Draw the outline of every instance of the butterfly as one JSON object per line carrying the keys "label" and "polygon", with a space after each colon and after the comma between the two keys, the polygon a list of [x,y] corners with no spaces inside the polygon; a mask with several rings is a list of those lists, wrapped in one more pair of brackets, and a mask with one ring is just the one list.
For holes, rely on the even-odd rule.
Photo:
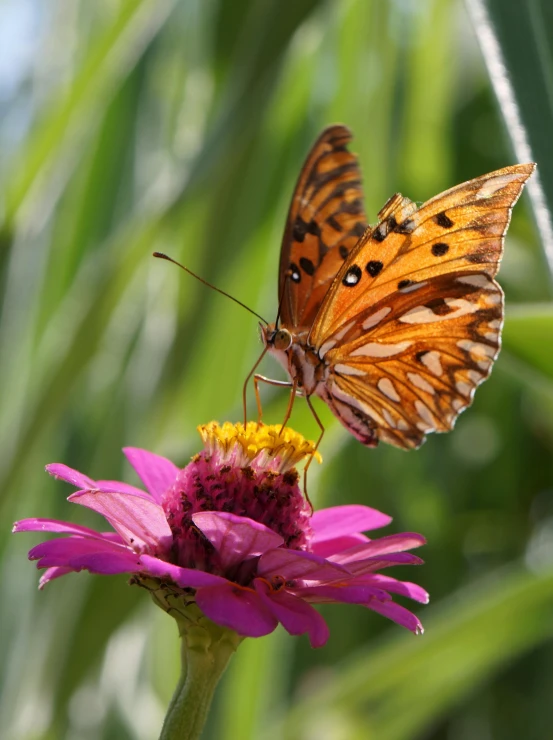
{"label": "butterfly", "polygon": [[348,431],[367,447],[375,447],[381,440],[403,449],[419,448],[428,433],[450,431],[460,413],[471,404],[476,387],[487,378],[499,351],[504,312],[503,292],[494,278],[498,270],[511,211],[536,164],[517,164],[487,174],[447,190],[420,206],[396,192],[378,213],[378,224],[369,227],[364,210],[359,160],[347,148],[353,134],[344,125],[334,125],[323,131],[307,156],[294,191],[281,248],[278,286],[279,314],[276,323],[260,327],[266,352],[277,358],[290,378],[281,383],[258,375],[256,379],[292,388],[286,421],[296,394],[304,396],[324,433],[310,399],[318,395]]}

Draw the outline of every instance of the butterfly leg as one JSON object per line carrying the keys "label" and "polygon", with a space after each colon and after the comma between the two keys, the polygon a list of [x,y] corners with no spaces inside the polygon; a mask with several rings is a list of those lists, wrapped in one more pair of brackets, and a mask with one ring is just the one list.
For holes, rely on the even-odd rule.
{"label": "butterfly leg", "polygon": [[[295,390],[296,384],[289,381],[279,381],[268,378],[259,374],[254,374],[254,385],[258,414],[258,423],[262,423],[262,408],[259,390],[259,382],[261,381],[274,386],[294,388],[292,396],[295,396]],[[283,427],[290,415],[291,411],[291,404],[289,401],[289,413],[287,409],[287,414]]]}
{"label": "butterfly leg", "polygon": [[304,491],[306,498],[313,510],[313,508],[307,492],[307,471],[317,451],[325,432],[324,426],[314,408],[311,401],[310,396],[306,395],[305,397],[309,408],[313,416],[321,431],[316,443],[312,454],[305,465],[304,472]]}
{"label": "butterfly leg", "polygon": [[[243,400],[244,422],[244,427],[246,427],[247,421],[247,386],[255,371],[261,362],[265,355],[267,351],[267,347],[266,346],[258,359],[247,376],[244,383],[243,390]],[[260,407],[260,402],[257,387],[254,379],[255,390],[259,416],[259,421],[261,421],[261,414],[259,413]]]}
{"label": "butterfly leg", "polygon": [[284,419],[281,426],[281,434],[284,429],[291,415],[296,394],[297,390],[297,381],[295,380],[292,382],[288,382],[287,385],[292,388],[289,398],[288,404]]}

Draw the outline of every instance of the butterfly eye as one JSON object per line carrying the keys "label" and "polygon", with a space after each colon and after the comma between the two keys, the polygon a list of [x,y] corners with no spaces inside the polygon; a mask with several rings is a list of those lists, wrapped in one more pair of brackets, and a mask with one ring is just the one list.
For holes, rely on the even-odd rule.
{"label": "butterfly eye", "polygon": [[292,336],[289,331],[282,329],[275,332],[272,341],[274,347],[278,350],[287,350],[291,346],[292,342]]}

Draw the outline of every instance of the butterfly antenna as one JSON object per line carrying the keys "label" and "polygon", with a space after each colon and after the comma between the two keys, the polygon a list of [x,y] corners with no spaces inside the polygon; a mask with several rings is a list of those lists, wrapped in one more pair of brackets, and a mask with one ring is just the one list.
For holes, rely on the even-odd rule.
{"label": "butterfly antenna", "polygon": [[262,321],[266,326],[269,323],[261,316],[245,304],[228,293],[220,289],[199,276],[191,270],[167,255],[157,251],[153,253],[154,257],[168,261],[176,265],[208,287],[225,296],[244,308]]}

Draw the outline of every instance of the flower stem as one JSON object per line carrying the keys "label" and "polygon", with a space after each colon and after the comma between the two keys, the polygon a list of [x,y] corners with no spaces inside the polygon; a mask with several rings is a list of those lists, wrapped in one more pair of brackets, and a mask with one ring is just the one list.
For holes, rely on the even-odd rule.
{"label": "flower stem", "polygon": [[242,640],[236,633],[213,624],[204,617],[199,623],[179,622],[181,637],[181,675],[166,716],[159,740],[197,740],[201,735],[216,687],[232,655]]}

